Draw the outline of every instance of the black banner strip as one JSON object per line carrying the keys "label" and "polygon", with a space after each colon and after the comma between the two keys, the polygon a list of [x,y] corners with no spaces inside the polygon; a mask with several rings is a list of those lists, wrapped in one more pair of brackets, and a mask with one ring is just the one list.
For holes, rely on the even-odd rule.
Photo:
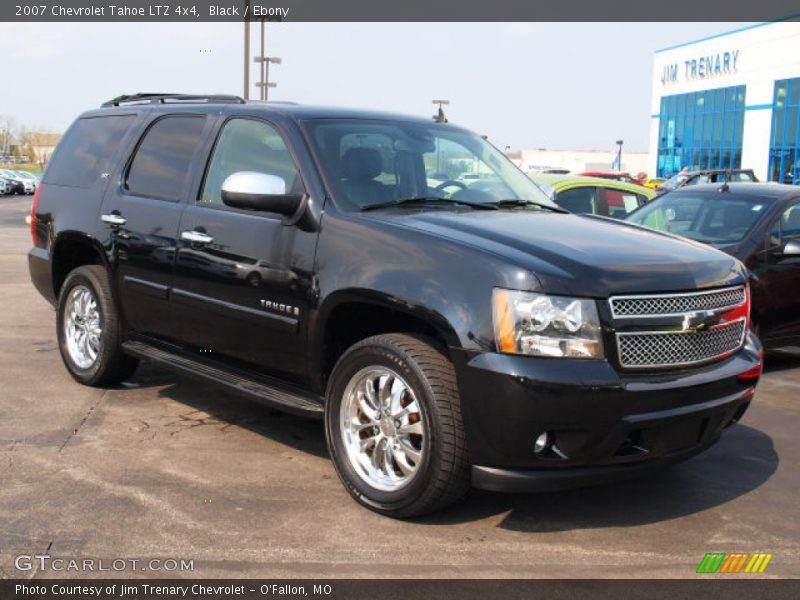
{"label": "black banner strip", "polygon": [[751,575],[738,576],[710,576],[706,579],[682,580],[426,580],[205,580],[176,579],[172,580],[118,579],[0,580],[0,598],[7,600],[262,600],[270,598],[314,600],[395,600],[442,599],[477,600],[545,598],[549,600],[561,600],[607,598],[638,598],[652,600],[714,599],[739,600],[757,600],[763,598],[774,600],[794,599],[800,597],[800,580],[770,580]]}
{"label": "black banner strip", "polygon": [[371,0],[171,0],[63,0],[54,2],[30,0],[4,0],[0,5],[0,21],[37,22],[177,22],[268,20],[303,22],[499,22],[514,21],[569,22],[734,22],[783,20],[796,17],[800,8],[796,0],[668,0],[405,0],[398,2]]}

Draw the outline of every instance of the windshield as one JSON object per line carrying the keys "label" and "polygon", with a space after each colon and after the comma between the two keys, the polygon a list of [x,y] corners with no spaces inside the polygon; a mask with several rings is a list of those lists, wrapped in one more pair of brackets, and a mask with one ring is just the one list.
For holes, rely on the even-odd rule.
{"label": "windshield", "polygon": [[746,236],[767,206],[764,202],[757,199],[726,195],[722,193],[707,195],[674,193],[662,196],[629,215],[626,220],[658,230],[680,235],[701,242],[721,244],[729,244],[739,242]]}
{"label": "windshield", "polygon": [[[363,119],[314,119],[305,123],[323,171],[337,201],[342,207],[351,210],[362,210],[366,207],[412,198],[451,199],[454,207],[465,207],[454,202],[490,203],[506,200],[523,200],[556,206],[541,190],[497,149],[479,136],[444,124],[425,124],[397,121],[375,121]],[[437,203],[436,208],[447,207],[448,203]]]}

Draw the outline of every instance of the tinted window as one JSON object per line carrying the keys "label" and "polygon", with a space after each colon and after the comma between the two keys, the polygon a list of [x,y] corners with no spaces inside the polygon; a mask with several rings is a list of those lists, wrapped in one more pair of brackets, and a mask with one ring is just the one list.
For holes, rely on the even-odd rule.
{"label": "tinted window", "polygon": [[121,115],[78,119],[60,142],[47,167],[46,183],[85,188],[91,187],[101,175],[111,170],[110,160],[121,139],[134,120],[134,115]]}
{"label": "tinted window", "polygon": [[154,198],[173,200],[179,199],[191,162],[192,156],[200,140],[205,121],[204,117],[175,116],[163,118],[157,121],[149,128],[134,157],[127,176],[126,186],[131,194]]}
{"label": "tinted window", "polygon": [[582,187],[566,190],[558,193],[555,199],[557,204],[573,213],[587,213],[594,214],[597,212],[596,199],[596,189],[593,187]]}
{"label": "tinted window", "polygon": [[302,186],[299,174],[291,155],[282,138],[273,127],[263,122],[250,119],[237,118],[231,120],[225,125],[214,150],[208,169],[205,183],[199,199],[201,203],[222,205],[221,191],[222,185],[226,178],[236,172],[246,171],[277,175],[285,181],[287,192],[302,192]]}
{"label": "tinted window", "polygon": [[673,193],[654,200],[629,216],[628,220],[649,227],[687,237],[701,242],[726,244],[740,241],[745,237],[766,208],[766,203],[756,198],[748,198],[721,194],[698,196],[687,194]]}
{"label": "tinted window", "polygon": [[[731,173],[729,181],[734,182],[748,182],[755,181],[754,177],[751,173],[747,172],[741,172],[739,173]],[[723,180],[726,178],[723,176]]]}

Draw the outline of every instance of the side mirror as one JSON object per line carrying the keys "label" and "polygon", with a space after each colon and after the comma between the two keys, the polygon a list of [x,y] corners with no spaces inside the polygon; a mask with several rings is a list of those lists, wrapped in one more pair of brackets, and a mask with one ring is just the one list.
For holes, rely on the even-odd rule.
{"label": "side mirror", "polygon": [[221,193],[223,203],[234,208],[274,213],[289,217],[296,215],[304,199],[304,195],[287,193],[285,180],[277,175],[248,171],[241,171],[228,176],[223,183]]}
{"label": "side mirror", "polygon": [[783,256],[800,256],[800,241],[794,240],[789,240],[784,246],[782,252]]}

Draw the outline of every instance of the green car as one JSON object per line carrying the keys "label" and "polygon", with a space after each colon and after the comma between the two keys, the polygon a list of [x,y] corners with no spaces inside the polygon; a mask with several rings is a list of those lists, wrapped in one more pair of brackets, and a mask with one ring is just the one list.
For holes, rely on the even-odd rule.
{"label": "green car", "polygon": [[563,208],[575,213],[590,213],[620,219],[656,196],[655,191],[639,185],[607,179],[572,175],[536,174],[529,176],[550,198]]}

